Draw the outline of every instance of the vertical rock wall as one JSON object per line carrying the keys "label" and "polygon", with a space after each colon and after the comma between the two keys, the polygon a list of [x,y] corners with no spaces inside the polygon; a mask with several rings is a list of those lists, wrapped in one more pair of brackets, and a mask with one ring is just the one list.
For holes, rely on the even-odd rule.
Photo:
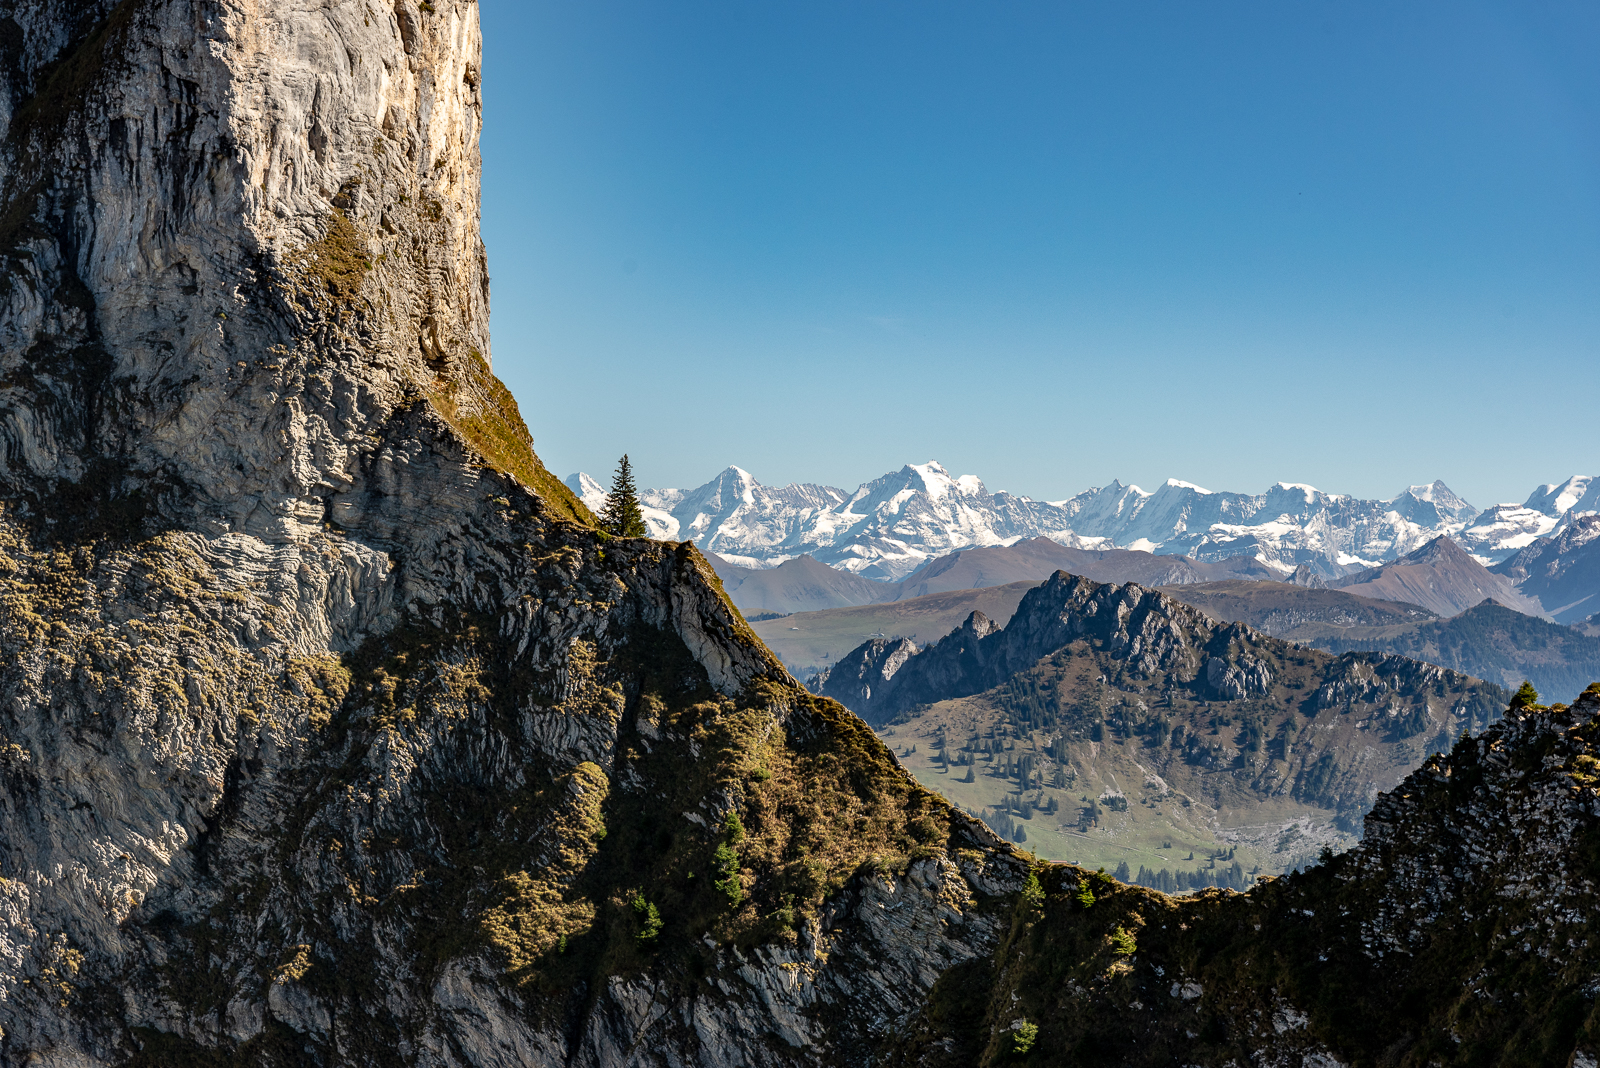
{"label": "vertical rock wall", "polygon": [[[692,547],[597,538],[575,499],[542,469],[513,402],[489,371],[487,268],[478,230],[479,28],[471,1],[0,0],[0,964],[0,1064],[773,1064],[870,1057],[949,964],[985,951],[996,931],[980,902],[1019,884],[1019,861],[917,787],[848,712],[802,693],[743,624]],[[656,906],[660,928],[645,938],[634,900]]]}
{"label": "vertical rock wall", "polygon": [[295,536],[336,516],[362,479],[362,463],[392,412],[420,395],[441,395],[453,413],[486,405],[488,272],[478,230],[479,43],[475,4],[162,3],[127,0],[120,3],[13,5],[9,98],[0,102],[4,139],[4,318],[0,321],[8,474],[23,495],[63,483],[86,484],[91,507],[142,490],[188,522],[276,539]]}

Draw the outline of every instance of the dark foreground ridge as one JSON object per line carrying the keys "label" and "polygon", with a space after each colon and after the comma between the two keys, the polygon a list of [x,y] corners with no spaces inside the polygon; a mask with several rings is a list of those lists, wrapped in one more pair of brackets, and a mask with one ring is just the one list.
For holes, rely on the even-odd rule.
{"label": "dark foreground ridge", "polygon": [[991,957],[963,965],[942,978],[912,1037],[888,1059],[893,1064],[1454,1066],[1594,1064],[1600,1046],[1595,931],[1600,855],[1600,688],[1597,683],[1572,706],[1513,708],[1500,723],[1429,762],[1374,806],[1362,846],[1304,872],[1265,883],[1246,895],[1216,890],[1179,900],[1065,865],[1036,870],[1037,890],[1019,894],[1002,947]]}

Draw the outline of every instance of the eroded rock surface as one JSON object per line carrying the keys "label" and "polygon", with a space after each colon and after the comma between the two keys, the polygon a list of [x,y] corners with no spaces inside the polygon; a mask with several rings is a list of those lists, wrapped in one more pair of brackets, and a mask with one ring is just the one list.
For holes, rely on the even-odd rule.
{"label": "eroded rock surface", "polygon": [[[0,315],[0,488],[0,769],[3,773],[0,1005],[4,1063],[109,1064],[205,1060],[329,1064],[786,1063],[871,1048],[917,1007],[943,967],[991,950],[997,924],[978,903],[1018,887],[1024,866],[982,829],[916,788],[847,712],[805,695],[752,636],[692,547],[601,540],[578,502],[543,471],[511,398],[489,372],[487,260],[478,234],[479,30],[469,2],[58,2],[0,5],[4,52]],[[984,859],[980,893],[949,857],[957,845]]]}

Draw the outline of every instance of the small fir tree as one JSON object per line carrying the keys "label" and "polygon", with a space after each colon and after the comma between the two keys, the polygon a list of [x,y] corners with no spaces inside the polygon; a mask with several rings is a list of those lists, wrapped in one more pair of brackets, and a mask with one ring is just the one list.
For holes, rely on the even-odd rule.
{"label": "small fir tree", "polygon": [[1020,903],[1025,909],[1035,911],[1042,909],[1045,899],[1045,895],[1036,873],[1031,873],[1020,895]]}
{"label": "small fir tree", "polygon": [[629,456],[625,453],[621,458],[600,517],[603,529],[615,537],[647,537],[647,530],[638,500],[637,489],[632,473]]}
{"label": "small fir tree", "polygon": [[[656,905],[647,901],[641,893],[636,893],[631,903],[633,909],[637,916],[639,928],[635,935],[637,943],[642,947],[652,946],[664,925]],[[565,947],[565,936],[562,935],[562,952]]]}
{"label": "small fir tree", "polygon": [[1521,686],[1514,695],[1510,703],[1510,708],[1514,710],[1525,708],[1538,707],[1539,695],[1529,681],[1525,680]]}

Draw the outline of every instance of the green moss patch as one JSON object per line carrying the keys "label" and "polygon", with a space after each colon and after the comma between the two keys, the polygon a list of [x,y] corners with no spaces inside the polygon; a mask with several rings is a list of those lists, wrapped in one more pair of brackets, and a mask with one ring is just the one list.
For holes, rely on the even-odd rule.
{"label": "green moss patch", "polygon": [[576,495],[546,469],[534,451],[533,440],[511,392],[494,375],[480,354],[473,352],[465,362],[465,373],[461,381],[436,381],[429,394],[435,408],[493,468],[511,476],[538,495],[557,516],[594,528],[597,519]]}
{"label": "green moss patch", "polygon": [[354,301],[372,265],[365,243],[355,225],[343,211],[336,208],[328,217],[323,236],[289,256],[289,263],[300,271],[306,279],[314,282],[338,305],[348,305]]}

